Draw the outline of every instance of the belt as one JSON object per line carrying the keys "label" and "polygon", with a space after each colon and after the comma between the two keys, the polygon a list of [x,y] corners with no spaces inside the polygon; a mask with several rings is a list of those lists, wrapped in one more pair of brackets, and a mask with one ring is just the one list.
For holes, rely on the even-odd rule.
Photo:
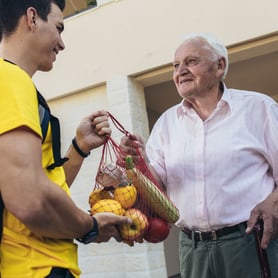
{"label": "belt", "polygon": [[182,228],[182,231],[187,235],[189,239],[192,239],[192,235],[194,236],[194,240],[196,241],[215,240],[225,235],[227,235],[233,233],[237,231],[240,231],[240,226],[248,227],[247,226],[247,222],[243,222],[241,223],[233,226],[227,227],[225,227],[221,229],[204,232],[196,230],[191,230],[186,228]]}

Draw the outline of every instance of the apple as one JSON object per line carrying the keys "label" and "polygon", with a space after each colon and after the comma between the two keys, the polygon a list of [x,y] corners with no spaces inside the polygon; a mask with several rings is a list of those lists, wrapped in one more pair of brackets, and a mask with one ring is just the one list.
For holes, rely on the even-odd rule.
{"label": "apple", "polygon": [[134,208],[131,208],[126,210],[125,215],[127,217],[131,219],[132,219],[133,223],[131,224],[124,224],[120,226],[120,231],[122,238],[126,241],[130,243],[134,241],[142,242],[143,237],[146,232],[148,228],[148,220],[145,214],[138,209]]}
{"label": "apple", "polygon": [[144,239],[149,242],[154,243],[162,242],[163,241],[168,237],[170,229],[170,226],[166,221],[156,217],[154,217],[149,219],[149,227],[147,231],[144,236]]}

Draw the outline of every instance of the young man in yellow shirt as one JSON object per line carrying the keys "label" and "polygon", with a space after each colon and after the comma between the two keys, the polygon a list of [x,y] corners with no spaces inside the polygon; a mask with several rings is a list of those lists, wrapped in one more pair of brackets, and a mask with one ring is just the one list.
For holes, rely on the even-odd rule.
{"label": "young man in yellow shirt", "polygon": [[25,0],[0,0],[0,24],[1,28],[0,61],[0,166],[1,170],[0,179],[1,196],[5,207],[3,217],[3,233],[1,241],[1,278],[79,277],[80,271],[77,261],[77,247],[72,240],[77,238],[86,243],[107,241],[112,237],[121,242],[117,225],[129,222],[127,218],[108,213],[96,214],[93,218],[87,213],[78,208],[69,196],[69,188],[78,172],[85,157],[89,154],[91,150],[104,144],[103,135],[110,135],[111,131],[106,112],[102,111],[95,112],[83,119],[77,128],[75,137],[64,158],[55,161],[53,145],[60,145],[59,138],[53,136],[54,130],[53,126],[57,126],[57,120],[51,114],[45,139],[42,135],[38,105],[38,93],[31,79],[36,71],[47,71],[51,70],[57,54],[65,48],[61,35],[64,28],[62,12],[65,6],[65,0],[43,0],[39,1]]}

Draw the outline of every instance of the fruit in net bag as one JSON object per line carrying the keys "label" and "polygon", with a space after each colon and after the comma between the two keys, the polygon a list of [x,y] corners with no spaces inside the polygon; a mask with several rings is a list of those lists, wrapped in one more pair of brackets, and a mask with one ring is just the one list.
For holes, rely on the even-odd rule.
{"label": "fruit in net bag", "polygon": [[90,211],[92,215],[93,215],[100,212],[111,212],[118,215],[123,215],[125,214],[125,210],[123,209],[118,201],[111,199],[104,199],[95,203],[92,207]]}
{"label": "fruit in net bag", "polygon": [[134,165],[132,157],[128,154],[126,157],[126,173],[127,177],[132,184],[136,187],[138,194],[141,195],[149,209],[154,213],[169,223],[175,223],[179,218],[179,212],[177,208],[173,204],[167,196],[147,177],[138,169]]}
{"label": "fruit in net bag", "polygon": [[166,221],[156,217],[154,217],[149,219],[149,227],[147,231],[144,236],[144,239],[149,242],[153,243],[157,243],[161,242],[167,238],[169,234],[170,228],[170,226]]}
{"label": "fruit in net bag", "polygon": [[91,208],[97,201],[104,199],[113,199],[113,195],[110,191],[105,188],[100,188],[102,189],[97,189],[91,192],[90,196],[89,197],[89,201],[88,201]]}
{"label": "fruit in net bag", "polygon": [[137,197],[137,191],[134,185],[127,183],[122,183],[118,185],[114,192],[114,199],[118,201],[124,209],[126,209],[130,208],[135,204]]}
{"label": "fruit in net bag", "polygon": [[127,217],[132,219],[133,223],[131,224],[124,224],[120,226],[120,232],[123,239],[127,241],[133,241],[142,239],[144,235],[148,228],[148,220],[145,214],[139,210],[135,208],[127,209],[124,215]]}
{"label": "fruit in net bag", "polygon": [[123,180],[122,180],[124,176],[123,173],[124,173],[124,169],[119,166],[112,163],[110,163],[102,166],[99,171],[96,178],[96,182],[100,185],[104,187],[112,187],[116,188]]}

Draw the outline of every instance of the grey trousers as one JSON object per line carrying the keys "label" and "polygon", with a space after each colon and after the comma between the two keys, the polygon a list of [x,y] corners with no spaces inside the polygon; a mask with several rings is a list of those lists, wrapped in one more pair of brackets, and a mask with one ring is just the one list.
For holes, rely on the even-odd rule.
{"label": "grey trousers", "polygon": [[[242,227],[241,231],[239,231],[223,236],[216,240],[200,241],[195,241],[190,239],[181,231],[179,235],[179,252],[181,276],[183,278],[260,278],[261,276],[260,267],[256,251],[254,235],[245,235],[245,227]],[[278,240],[273,240],[269,245],[267,249],[268,258],[270,265],[272,278],[278,278]]]}

